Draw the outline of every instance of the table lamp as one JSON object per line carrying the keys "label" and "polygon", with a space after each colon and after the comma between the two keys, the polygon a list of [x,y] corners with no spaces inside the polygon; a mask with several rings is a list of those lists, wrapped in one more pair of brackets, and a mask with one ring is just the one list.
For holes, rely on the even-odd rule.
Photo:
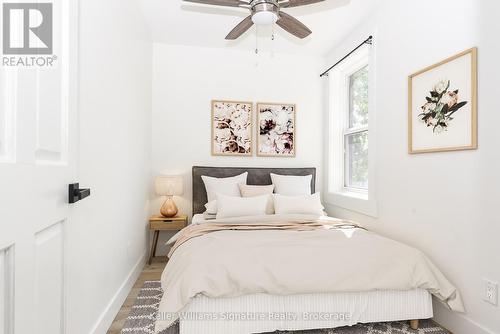
{"label": "table lamp", "polygon": [[173,196],[179,196],[183,194],[183,190],[184,186],[183,177],[178,175],[174,176],[161,175],[156,177],[155,183],[155,187],[157,195],[163,196],[167,197],[160,210],[161,215],[165,217],[170,218],[176,216],[178,212],[178,209],[173,199]]}

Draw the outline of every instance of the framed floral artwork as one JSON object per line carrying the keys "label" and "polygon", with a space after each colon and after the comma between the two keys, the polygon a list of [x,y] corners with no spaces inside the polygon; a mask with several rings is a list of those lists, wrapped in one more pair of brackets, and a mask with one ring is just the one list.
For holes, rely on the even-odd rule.
{"label": "framed floral artwork", "polygon": [[225,101],[214,100],[212,103],[212,120],[211,124],[212,134],[212,155],[219,156],[252,156],[252,114],[253,102]]}
{"label": "framed floral artwork", "polygon": [[436,152],[440,152],[477,149],[477,48],[472,48],[409,76],[408,129],[408,149],[410,154]]}
{"label": "framed floral artwork", "polygon": [[257,151],[257,156],[291,157],[294,157],[296,152],[296,106],[293,104],[257,103],[257,122],[258,126]]}

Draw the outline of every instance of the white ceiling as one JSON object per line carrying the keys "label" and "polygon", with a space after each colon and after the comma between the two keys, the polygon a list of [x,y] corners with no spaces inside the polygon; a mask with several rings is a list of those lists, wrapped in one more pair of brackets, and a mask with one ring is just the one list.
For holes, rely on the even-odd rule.
{"label": "white ceiling", "polygon": [[[256,45],[256,30],[254,26],[236,41],[226,41],[225,37],[231,29],[249,14],[248,9],[227,7],[211,6],[189,3],[178,0],[139,0],[145,17],[150,27],[154,42],[194,46],[244,49],[245,50],[254,50]],[[341,41],[349,32],[363,21],[375,8],[378,0],[328,0],[317,4],[283,10],[297,18],[309,27],[314,33],[302,41],[285,32],[280,28],[276,26],[275,41],[271,42],[272,28],[258,28],[259,49],[272,49],[277,52],[296,53],[304,53],[316,55],[324,55],[337,43]]]}

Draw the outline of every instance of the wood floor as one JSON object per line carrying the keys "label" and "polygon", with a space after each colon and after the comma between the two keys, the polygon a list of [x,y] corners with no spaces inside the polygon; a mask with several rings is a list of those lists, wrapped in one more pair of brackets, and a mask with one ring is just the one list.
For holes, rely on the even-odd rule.
{"label": "wood floor", "polygon": [[151,265],[146,264],[143,270],[126,299],[119,312],[115,318],[112,324],[107,333],[108,334],[120,334],[121,330],[130,311],[137,297],[139,292],[145,281],[160,280],[161,273],[162,273],[166,264],[166,257],[156,257]]}

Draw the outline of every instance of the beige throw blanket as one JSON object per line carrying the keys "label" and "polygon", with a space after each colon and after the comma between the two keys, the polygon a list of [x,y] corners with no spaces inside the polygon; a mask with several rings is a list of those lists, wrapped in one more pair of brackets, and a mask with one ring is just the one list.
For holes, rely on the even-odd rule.
{"label": "beige throw blanket", "polygon": [[[168,242],[175,245],[161,280],[164,294],[160,303],[156,330],[160,331],[172,325],[192,299],[201,294],[211,298],[230,297],[261,293],[278,295],[327,293],[382,290],[410,290],[418,288],[427,290],[455,311],[464,311],[460,295],[456,289],[421,251],[339,220],[331,219],[316,221],[317,217],[299,216],[276,216],[269,216],[219,220],[184,229]],[[243,225],[235,227],[235,222]]]}
{"label": "beige throw blanket", "polygon": [[360,228],[357,224],[347,221],[342,221],[330,220],[322,218],[320,218],[313,220],[302,220],[275,222],[246,223],[209,223],[205,224],[191,225],[183,229],[173,245],[168,255],[169,259],[181,245],[193,238],[205,235],[214,232],[228,230],[240,231],[261,230],[278,230],[301,231],[310,231],[322,229]]}

